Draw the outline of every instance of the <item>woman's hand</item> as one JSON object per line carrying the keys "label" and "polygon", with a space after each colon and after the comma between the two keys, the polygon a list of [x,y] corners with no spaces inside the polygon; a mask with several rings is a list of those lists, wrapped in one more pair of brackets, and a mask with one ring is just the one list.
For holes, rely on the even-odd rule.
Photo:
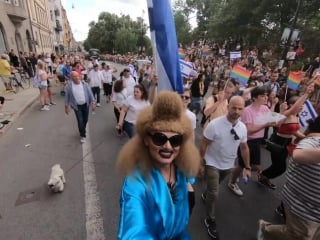
{"label": "woman's hand", "polygon": [[310,83],[310,84],[306,86],[305,90],[305,94],[309,94],[308,95],[312,93],[313,93],[314,89],[314,82]]}

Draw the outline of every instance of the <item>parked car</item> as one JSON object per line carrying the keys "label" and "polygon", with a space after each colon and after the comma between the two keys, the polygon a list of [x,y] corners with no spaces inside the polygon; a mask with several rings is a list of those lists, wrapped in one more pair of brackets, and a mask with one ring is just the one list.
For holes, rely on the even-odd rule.
{"label": "parked car", "polygon": [[90,49],[89,50],[87,56],[86,54],[86,59],[99,59],[100,57],[100,50],[98,49],[92,48]]}

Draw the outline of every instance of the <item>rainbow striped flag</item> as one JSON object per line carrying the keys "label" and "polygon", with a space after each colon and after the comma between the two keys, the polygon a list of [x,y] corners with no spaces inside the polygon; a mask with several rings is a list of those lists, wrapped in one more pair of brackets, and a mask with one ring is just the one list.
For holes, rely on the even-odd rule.
{"label": "rainbow striped flag", "polygon": [[297,90],[300,83],[303,79],[303,77],[301,73],[299,72],[290,72],[287,80],[287,84],[288,88],[292,89],[293,90]]}
{"label": "rainbow striped flag", "polygon": [[186,53],[184,49],[180,48],[179,48],[178,52],[180,60],[181,59],[185,59]]}
{"label": "rainbow striped flag", "polygon": [[235,65],[232,69],[230,76],[232,78],[233,78],[241,84],[241,85],[246,87],[247,85],[248,80],[252,72],[238,65]]}

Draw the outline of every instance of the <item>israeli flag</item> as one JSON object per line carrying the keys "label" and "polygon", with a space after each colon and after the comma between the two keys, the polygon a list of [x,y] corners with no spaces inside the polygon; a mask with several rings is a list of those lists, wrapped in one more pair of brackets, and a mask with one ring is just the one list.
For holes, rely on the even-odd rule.
{"label": "israeli flag", "polygon": [[147,0],[150,26],[151,38],[152,45],[154,54],[154,58],[155,68],[157,72],[158,76],[158,90],[169,90],[174,91],[179,93],[183,93],[183,85],[179,63],[178,48],[175,26],[174,20],[171,7],[169,0]]}
{"label": "israeli flag", "polygon": [[299,114],[299,118],[300,126],[304,128],[308,126],[307,120],[308,121],[310,119],[315,119],[317,116],[317,114],[310,101],[308,100],[306,100],[303,106],[303,108],[301,112]]}
{"label": "israeli flag", "polygon": [[185,61],[181,59],[180,60],[180,69],[182,77],[184,77],[188,78],[193,69],[193,64],[190,62]]}

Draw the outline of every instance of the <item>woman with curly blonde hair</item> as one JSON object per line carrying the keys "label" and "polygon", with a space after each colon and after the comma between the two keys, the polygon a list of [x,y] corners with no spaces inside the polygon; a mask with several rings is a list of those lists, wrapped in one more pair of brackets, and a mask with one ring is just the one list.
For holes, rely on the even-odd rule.
{"label": "woman with curly blonde hair", "polygon": [[126,175],[123,185],[120,199],[121,211],[118,235],[118,239],[190,239],[186,230],[189,218],[188,204],[188,179],[197,175],[200,165],[200,156],[192,138],[193,129],[189,120],[185,113],[181,99],[178,94],[171,92],[160,92],[152,106],[146,108],[139,114],[136,124],[136,135],[124,146],[119,154],[117,164],[118,170]]}

